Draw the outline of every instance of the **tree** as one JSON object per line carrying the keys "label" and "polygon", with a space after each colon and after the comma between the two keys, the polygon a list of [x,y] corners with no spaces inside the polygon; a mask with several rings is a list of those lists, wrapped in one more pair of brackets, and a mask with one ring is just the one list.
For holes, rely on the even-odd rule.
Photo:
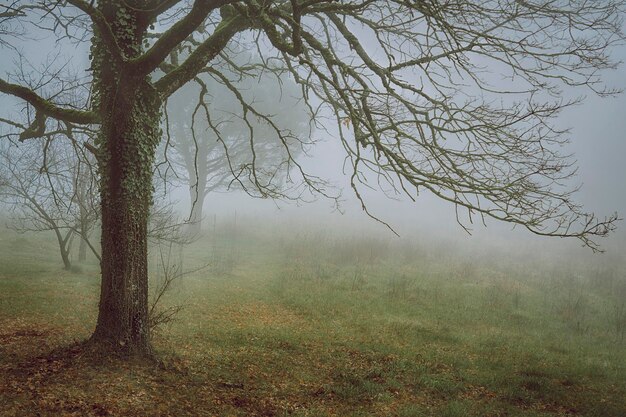
{"label": "tree", "polygon": [[[288,158],[287,170],[311,190],[332,197],[323,181],[306,173],[290,152],[290,143],[299,139],[276,123],[275,115],[261,112],[237,90],[229,71],[244,79],[267,72],[294,80],[301,88],[301,96],[313,114],[317,129],[324,130],[332,117],[347,155],[352,187],[358,200],[371,175],[412,198],[423,188],[473,215],[514,223],[540,235],[576,238],[596,250],[595,238],[607,235],[614,227],[616,216],[600,220],[574,203],[567,180],[575,172],[571,159],[558,152],[567,137],[550,122],[560,110],[576,102],[564,94],[571,88],[587,87],[601,96],[614,93],[601,85],[600,71],[614,67],[609,48],[624,39],[621,29],[624,1],[548,0],[429,1],[259,0],[102,0],[89,2],[82,0],[23,2],[17,0],[0,11],[3,45],[14,46],[16,39],[48,28],[60,42],[91,41],[91,101],[71,104],[60,91],[72,85],[24,85],[6,77],[0,80],[0,91],[23,100],[34,114],[22,138],[45,134],[47,118],[69,126],[99,125],[99,135],[92,147],[99,161],[102,226],[102,280],[98,321],[91,342],[141,354],[150,352],[147,276],[147,222],[152,200],[152,170],[161,136],[162,109],[167,98],[188,83],[204,84],[199,75],[210,77],[225,86],[240,103],[240,118],[264,123],[282,143]],[[239,169],[240,177],[250,181],[262,197],[281,195],[257,173],[253,123],[248,123],[252,161]],[[263,66],[240,67],[233,63],[232,55],[243,49],[257,49]],[[211,112],[202,106],[210,128],[219,139],[220,127],[212,123]],[[492,71],[504,76],[504,82],[492,81],[485,75]]]}
{"label": "tree", "polygon": [[[11,227],[19,232],[54,232],[58,242],[61,257],[65,270],[70,270],[72,265],[71,249],[76,237],[80,240],[78,251],[78,261],[86,261],[87,249],[100,261],[99,248],[90,241],[90,235],[100,221],[99,196],[96,188],[97,178],[93,169],[95,162],[90,154],[76,153],[74,148],[64,141],[63,133],[48,134],[45,143],[0,146],[0,202],[7,206],[13,215]],[[149,217],[148,238],[154,244],[175,244],[184,245],[192,241],[182,233],[183,222],[177,217],[172,201],[162,201],[153,206]],[[155,179],[154,192],[165,193],[162,182]],[[83,143],[87,140],[82,138]]]}
{"label": "tree", "polygon": [[9,207],[13,215],[13,228],[20,232],[33,231],[37,232],[52,231],[56,236],[62,261],[65,269],[70,270],[72,265],[71,250],[75,236],[79,237],[81,244],[79,248],[79,258],[86,255],[87,246],[99,259],[99,254],[89,240],[89,234],[99,218],[96,194],[92,191],[94,186],[89,163],[78,158],[68,149],[56,143],[47,143],[45,153],[40,143],[29,146],[12,147],[4,146],[0,152],[0,201]]}
{"label": "tree", "polygon": [[[256,156],[256,172],[265,177],[264,182],[273,184],[278,194],[285,185],[286,168],[289,158],[281,143],[264,124],[254,120],[247,122],[238,115],[241,105],[224,84],[209,77],[202,77],[202,89],[194,85],[183,87],[168,99],[166,110],[166,137],[161,166],[175,170],[174,178],[189,188],[190,228],[194,233],[201,229],[204,202],[210,192],[234,188],[238,180],[244,182],[246,191],[253,193],[256,187],[240,175],[242,167],[251,164],[252,158]],[[297,137],[310,137],[310,116],[303,102],[298,100],[299,90],[294,81],[277,79],[269,73],[256,79],[246,78],[235,81],[236,89],[250,101],[254,102],[259,112],[275,114],[281,127],[290,131]],[[233,58],[239,68],[246,66],[261,66],[260,61],[248,53],[239,53]],[[213,133],[204,114],[205,105],[211,114],[212,124],[219,126],[220,137]],[[290,141],[289,147],[295,159],[301,152],[301,142]],[[247,123],[251,123],[254,131],[255,155],[251,152],[249,142],[249,128]],[[231,72],[230,77],[237,76]]]}
{"label": "tree", "polygon": [[78,262],[84,262],[87,258],[87,251],[88,247],[98,260],[101,256],[91,243],[89,239],[100,218],[98,195],[96,187],[97,178],[93,174],[93,170],[83,170],[76,172],[74,197],[78,205],[79,209],[78,217],[80,241],[78,251]]}

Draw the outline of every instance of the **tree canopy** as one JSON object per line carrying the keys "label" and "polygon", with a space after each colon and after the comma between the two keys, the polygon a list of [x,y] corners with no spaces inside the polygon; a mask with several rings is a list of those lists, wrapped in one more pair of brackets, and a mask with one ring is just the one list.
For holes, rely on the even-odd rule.
{"label": "tree canopy", "polygon": [[[352,167],[352,185],[357,196],[365,171],[373,171],[379,178],[413,198],[421,188],[472,213],[522,225],[537,234],[574,236],[595,247],[590,238],[610,231],[614,217],[600,221],[573,202],[567,180],[576,171],[570,159],[559,152],[567,136],[550,124],[553,116],[579,99],[565,96],[564,87],[584,86],[601,95],[613,94],[601,83],[601,70],[615,68],[608,47],[623,40],[621,29],[623,2],[549,1],[412,2],[402,1],[184,1],[88,2],[73,0],[66,2],[14,2],[3,9],[4,44],[16,46],[15,40],[45,29],[68,41],[89,41],[92,27],[113,61],[105,64],[119,66],[128,74],[153,77],[151,84],[163,99],[188,82],[201,82],[200,73],[231,89],[233,97],[241,101],[241,118],[261,118],[289,148],[288,133],[241,94],[233,79],[254,78],[268,71],[279,77],[290,77],[302,87],[302,95],[315,115],[319,128],[324,128],[326,118],[333,117]],[[1,80],[0,91],[26,100],[40,115],[75,124],[97,124],[102,117],[89,101],[75,106],[59,97],[60,87],[48,91]],[[124,24],[142,38],[141,50],[125,51],[124,38],[116,33]],[[239,49],[257,50],[262,59],[260,63],[238,64],[232,55]],[[299,172],[307,185],[318,189],[317,180]],[[41,127],[36,116],[31,122],[31,130]],[[266,182],[254,184],[261,190],[269,190]],[[257,167],[250,165],[252,178]]]}

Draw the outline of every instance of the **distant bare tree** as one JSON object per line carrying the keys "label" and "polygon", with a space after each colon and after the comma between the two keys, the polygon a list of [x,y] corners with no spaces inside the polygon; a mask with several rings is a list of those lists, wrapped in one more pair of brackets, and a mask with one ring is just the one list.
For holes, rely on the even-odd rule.
{"label": "distant bare tree", "polygon": [[[205,76],[200,87],[191,85],[182,88],[168,99],[166,110],[166,140],[163,149],[163,162],[158,165],[165,176],[168,167],[176,171],[174,176],[180,179],[189,188],[191,212],[189,217],[190,229],[196,231],[201,229],[204,202],[210,192],[239,188],[239,181],[246,182],[244,189],[256,196],[254,185],[241,176],[254,157],[258,177],[263,177],[262,182],[274,186],[277,194],[281,188],[289,188],[289,155],[285,152],[284,145],[260,120],[244,120],[239,113],[241,104],[222,83]],[[297,85],[289,79],[279,80],[272,76],[262,74],[257,80],[249,77],[233,81],[239,91],[255,104],[260,111],[275,114],[282,127],[299,137],[311,137],[311,116],[303,101],[298,99],[300,94]],[[244,53],[236,57],[239,67],[257,67],[263,65]],[[293,158],[302,153],[303,142],[291,140],[290,146]],[[207,120],[205,109],[212,113],[211,124],[219,127],[220,136],[216,136]],[[255,153],[251,152],[249,133],[252,128],[255,134]]]}
{"label": "distant bare tree", "polygon": [[[36,232],[53,231],[57,237],[61,257],[66,271],[72,268],[71,248],[75,238],[79,238],[78,261],[85,261],[87,249],[99,260],[101,260],[98,245],[90,241],[91,233],[100,220],[99,194],[96,187],[97,179],[93,170],[93,161],[80,159],[61,137],[45,145],[47,149],[44,153],[40,143],[27,143],[0,147],[0,202],[7,206],[12,215],[10,227],[19,232]],[[184,221],[176,214],[172,203],[161,201],[153,207],[150,217],[148,235],[153,244],[167,243],[186,244],[192,240],[182,232]],[[158,189],[161,183],[157,182],[154,189]]]}
{"label": "distant bare tree", "polygon": [[79,259],[88,246],[98,259],[99,253],[89,240],[89,235],[99,217],[97,198],[89,165],[78,159],[66,148],[60,147],[58,143],[48,145],[44,161],[40,142],[21,146],[4,146],[0,151],[0,202],[8,206],[13,220],[11,227],[20,232],[33,231],[52,231],[57,239],[62,260],[66,270],[72,269],[71,250],[74,237],[77,235],[86,248],[79,250]]}

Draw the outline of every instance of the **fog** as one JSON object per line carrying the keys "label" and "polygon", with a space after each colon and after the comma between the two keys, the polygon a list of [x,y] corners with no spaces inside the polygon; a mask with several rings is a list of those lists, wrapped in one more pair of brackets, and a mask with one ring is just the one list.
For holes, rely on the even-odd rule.
{"label": "fog", "polygon": [[[439,36],[437,7],[455,9],[456,2],[363,2],[372,22],[351,9],[353,2],[304,2],[300,7],[337,6],[346,16],[323,9],[301,19],[297,2],[138,2],[166,9],[139,35],[122,32],[114,43],[135,36],[143,38],[118,57],[104,38],[118,26],[92,24],[85,12],[106,2],[56,2],[0,4],[0,415],[350,416],[623,416],[626,411],[626,205],[626,64],[624,34],[583,18],[569,36],[556,28],[548,37],[551,8],[579,6],[603,23],[621,20],[623,4],[584,2],[457,2],[496,20],[529,7],[529,11],[488,30],[487,17],[455,16],[454,24],[469,26],[464,42]],[[206,6],[210,12],[155,65],[149,66],[166,33]],[[185,64],[237,19],[248,22],[225,43],[202,50],[212,58],[183,83],[176,77],[192,72]],[[121,16],[107,17],[122,27],[148,11],[112,1]],[[497,38],[525,34],[529,39],[502,43],[514,59],[502,59]],[[588,58],[605,43],[612,44],[607,57]],[[473,27],[485,30],[485,44],[475,43]],[[98,26],[107,48],[89,40]],[[547,52],[578,46],[564,58]],[[594,42],[585,43],[584,31],[599,30]],[[392,40],[371,31],[375,21]],[[602,67],[609,61],[620,63],[610,70]],[[615,94],[596,94],[605,87]]]}
{"label": "fog", "polygon": [[[205,202],[205,218],[239,216],[250,217],[263,221],[280,223],[286,221],[307,224],[331,224],[339,229],[346,225],[350,230],[361,228],[384,237],[418,235],[425,240],[435,239],[452,241],[464,247],[510,245],[539,245],[543,248],[557,249],[565,247],[576,256],[584,256],[589,252],[570,239],[555,239],[536,237],[521,228],[486,219],[484,225],[478,216],[470,223],[464,210],[459,210],[459,217],[470,233],[458,225],[454,206],[437,198],[427,191],[421,192],[414,203],[401,193],[391,193],[391,198],[377,188],[361,190],[371,214],[389,225],[393,230],[366,215],[350,187],[349,173],[345,172],[346,154],[337,137],[338,133],[334,127],[327,127],[324,131],[313,129],[311,139],[316,143],[308,149],[308,155],[299,155],[298,160],[308,173],[329,181],[334,195],[340,195],[340,205],[315,193],[297,204],[284,199],[262,199],[250,197],[235,186],[222,188],[210,193]],[[577,175],[569,180],[569,186],[581,186],[574,199],[586,209],[602,218],[616,212],[622,217],[626,210],[626,164],[622,163],[626,151],[626,143],[624,139],[626,94],[617,94],[609,98],[599,97],[588,88],[570,89],[574,96],[585,96],[584,102],[564,110],[555,120],[556,127],[570,129],[566,136],[570,141],[562,152],[574,154],[578,169]],[[55,42],[43,31],[32,35],[32,39],[23,39],[9,48],[4,45],[0,71],[10,78],[17,74],[15,70],[26,71],[48,65],[85,77],[89,67],[87,44]],[[168,200],[175,203],[182,220],[190,216],[189,190],[185,185],[175,183],[167,185]],[[626,233],[620,221],[616,232],[600,242],[604,251],[618,255],[623,252]],[[604,71],[601,78],[609,89],[626,90],[626,73],[622,64],[617,69]],[[22,104],[8,95],[0,95],[1,117],[11,119],[22,112]],[[611,49],[611,58],[618,62],[626,59],[626,45]],[[497,83],[500,76],[495,69],[486,81]],[[157,194],[157,200],[165,197]]]}
{"label": "fog", "polygon": [[[559,126],[571,129],[568,135],[570,141],[565,150],[574,154],[579,170],[571,183],[582,186],[574,198],[586,208],[602,217],[617,212],[621,218],[626,211],[626,165],[623,159],[626,154],[626,142],[624,134],[626,130],[626,95],[620,94],[607,98],[600,98],[588,90],[584,102],[563,112],[556,121]],[[319,142],[308,157],[302,158],[303,165],[314,174],[330,180],[342,194],[342,202],[338,211],[331,202],[319,196],[314,202],[296,204],[284,201],[270,201],[252,198],[236,190],[212,193],[208,196],[205,204],[208,221],[211,216],[227,217],[235,215],[251,217],[263,222],[286,222],[307,224],[314,228],[316,223],[354,231],[360,228],[392,239],[395,235],[384,225],[375,221],[365,214],[350,188],[349,179],[342,171],[345,153],[336,139],[325,134],[314,133]],[[548,250],[570,252],[575,257],[592,254],[573,239],[553,239],[534,236],[528,231],[489,219],[483,224],[477,219],[471,227],[471,236],[457,224],[454,207],[425,191],[413,202],[401,194],[390,199],[378,190],[367,191],[365,199],[373,214],[389,224],[401,236],[418,236],[423,240],[449,240],[465,248],[484,246],[491,249],[501,248],[503,244],[512,249],[520,244],[537,247],[537,252]],[[625,252],[626,232],[621,221],[616,232],[600,242],[606,253],[619,257]],[[613,71],[607,71],[603,77],[609,87],[626,90],[626,70],[621,66]],[[189,211],[186,189],[178,189],[174,194],[180,201],[181,214]],[[615,59],[626,60],[626,46],[614,49]]]}
{"label": "fog", "polygon": [[[524,228],[474,214],[470,217],[465,209],[457,207],[424,190],[415,195],[415,201],[387,185],[379,186],[375,174],[364,174],[373,187],[358,189],[370,214],[366,213],[350,185],[350,174],[345,150],[339,139],[339,133],[329,114],[322,113],[318,122],[297,133],[304,142],[310,142],[296,159],[306,173],[328,182],[326,190],[338,199],[327,198],[315,192],[306,192],[301,199],[254,197],[254,186],[249,185],[245,193],[231,175],[202,201],[195,203],[203,206],[202,217],[204,233],[211,234],[211,228],[238,218],[241,224],[279,230],[283,233],[293,230],[302,233],[324,232],[339,236],[375,236],[401,245],[405,242],[418,242],[422,245],[452,248],[459,257],[543,259],[553,257],[555,264],[578,261],[591,265],[620,264],[626,248],[626,230],[620,220],[616,230],[598,241],[602,253],[594,253],[574,238],[555,238],[536,236]],[[580,187],[572,199],[600,218],[616,213],[621,217],[626,213],[626,165],[623,160],[626,150],[626,112],[626,94],[617,93],[609,97],[600,97],[587,87],[565,89],[565,97],[585,97],[580,104],[564,109],[553,121],[558,128],[570,130],[562,136],[569,140],[560,153],[573,155],[577,169],[576,175],[567,179],[566,186]],[[90,78],[89,42],[54,41],[45,30],[36,30],[23,37],[17,37],[1,46],[0,72],[5,79],[26,81],[32,84],[45,83],[46,75],[38,81],[37,74],[44,69],[50,74],[57,70],[66,77]],[[174,146],[158,156],[157,165],[167,161],[165,173],[157,172],[155,204],[171,204],[181,223],[192,218],[188,184],[195,180],[184,178],[183,162],[168,166]],[[287,119],[310,117],[305,108],[288,101],[299,96],[295,91],[285,91],[270,78],[258,78],[241,90],[270,111],[281,113],[291,108]],[[221,129],[248,129],[243,125],[232,122],[240,116],[236,105],[226,103],[229,92],[215,84],[209,94],[212,100],[209,104],[216,114],[223,116]],[[7,95],[0,95],[0,116],[5,120],[20,120],[26,109],[21,101]],[[607,89],[626,90],[626,70],[620,64],[616,69],[602,71],[601,78]],[[15,211],[9,202],[0,208],[4,226],[15,229]],[[169,115],[164,126],[180,125],[189,127],[191,121],[188,109],[186,113]],[[487,67],[486,83],[494,85],[507,84],[498,67]],[[618,63],[626,59],[626,44],[612,47],[610,58]],[[356,31],[367,46],[375,44],[371,34],[361,28]],[[1,147],[24,146],[5,135]],[[215,137],[204,121],[199,136]],[[182,97],[179,107],[196,92],[192,86]],[[281,90],[275,99],[267,97],[267,89]],[[258,159],[266,158],[268,167],[275,163],[266,154]],[[373,56],[383,59],[382,52],[374,49]],[[2,127],[5,134],[12,130],[5,122]],[[190,143],[191,130],[187,130],[185,140]],[[170,142],[165,136],[161,143]],[[194,114],[194,125],[199,117]]]}
{"label": "fog", "polygon": [[[581,104],[565,110],[556,120],[558,127],[571,129],[567,136],[570,141],[563,153],[573,153],[579,170],[570,183],[581,186],[575,197],[586,209],[602,217],[616,212],[622,217],[626,210],[626,165],[623,159],[626,154],[626,142],[624,134],[626,130],[626,94],[620,94],[607,98],[600,98],[591,91],[577,90],[586,97]],[[335,137],[324,132],[314,132],[313,136],[318,142],[307,157],[301,158],[302,165],[313,174],[330,180],[342,197],[338,210],[331,201],[318,196],[313,202],[296,204],[286,201],[272,201],[251,198],[235,189],[228,192],[216,192],[209,195],[205,203],[207,218],[212,216],[227,217],[235,215],[251,217],[263,222],[286,222],[307,224],[314,228],[316,223],[353,231],[360,228],[393,239],[393,232],[364,213],[350,186],[349,176],[344,173],[345,152]],[[414,203],[402,194],[387,196],[379,190],[366,190],[365,200],[373,215],[386,222],[401,236],[418,236],[426,242],[432,239],[451,241],[466,249],[474,247],[501,248],[503,244],[512,249],[521,244],[529,247],[534,246],[538,253],[548,250],[571,252],[573,257],[586,256],[592,253],[573,239],[553,239],[535,236],[522,228],[500,223],[492,219],[485,219],[485,225],[477,217],[470,226],[470,235],[456,221],[454,206],[437,198],[427,191],[421,193]],[[604,252],[619,257],[625,252],[626,232],[621,221],[615,233],[600,242]],[[603,78],[609,88],[626,89],[626,71],[622,65],[615,70],[604,72]],[[181,213],[189,212],[187,189],[177,189],[174,194],[180,202]],[[626,60],[626,46],[613,49],[615,60]],[[460,217],[468,224],[461,209]]]}

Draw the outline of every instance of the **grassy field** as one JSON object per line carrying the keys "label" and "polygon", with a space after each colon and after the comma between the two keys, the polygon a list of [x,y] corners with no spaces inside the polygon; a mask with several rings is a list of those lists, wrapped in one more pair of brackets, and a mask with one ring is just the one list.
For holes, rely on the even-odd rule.
{"label": "grassy field", "polygon": [[[448,245],[351,234],[340,236],[314,229],[284,232],[224,224],[182,251],[174,247],[170,263],[192,272],[181,277],[163,299],[161,308],[182,305],[174,321],[155,330],[154,346],[162,364],[137,363],[111,358],[92,358],[76,343],[89,336],[95,322],[99,284],[96,264],[78,265],[73,272],[63,271],[53,241],[39,235],[18,235],[3,230],[0,235],[0,416],[400,416],[626,416],[626,275],[624,265],[605,262],[589,265],[561,258],[512,256],[504,260],[489,254],[462,254]],[[155,289],[163,276],[158,248],[151,249]]]}

